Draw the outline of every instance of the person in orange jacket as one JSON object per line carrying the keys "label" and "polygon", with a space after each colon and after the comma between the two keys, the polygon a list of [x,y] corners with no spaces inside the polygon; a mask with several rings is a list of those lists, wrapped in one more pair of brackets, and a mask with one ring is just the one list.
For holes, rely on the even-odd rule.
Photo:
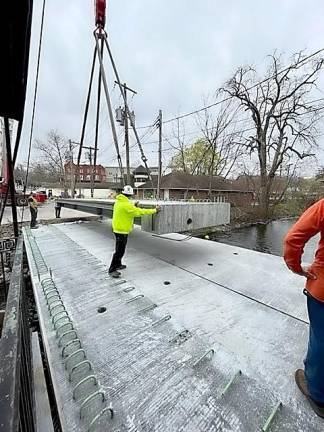
{"label": "person in orange jacket", "polygon": [[[292,227],[287,234],[284,240],[284,259],[289,269],[295,273],[306,278],[306,286],[304,292],[307,296],[307,303],[310,326],[309,341],[307,355],[304,361],[304,370],[298,369],[295,373],[295,379],[299,389],[307,398],[316,414],[324,419],[324,199],[321,199],[305,211],[299,219]],[[309,239],[320,232],[320,239],[314,261],[310,267],[306,268],[301,265],[301,260],[305,245]]]}

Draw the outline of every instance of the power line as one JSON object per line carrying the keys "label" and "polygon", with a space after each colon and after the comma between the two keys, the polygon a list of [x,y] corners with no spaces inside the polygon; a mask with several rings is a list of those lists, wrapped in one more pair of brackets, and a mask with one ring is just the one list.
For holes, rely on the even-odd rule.
{"label": "power line", "polygon": [[[162,122],[163,124],[167,124],[172,122],[178,120],[185,118],[198,113],[209,109],[220,104],[228,101],[232,99],[230,95],[229,97],[223,99],[207,106],[198,109],[185,114],[168,119]],[[256,83],[250,87],[246,89],[248,91],[272,79],[276,76],[285,72],[291,68],[291,66],[288,66],[275,74]],[[301,67],[304,62],[324,51],[324,47],[306,57],[301,60],[295,64],[295,68]],[[152,126],[141,126],[136,129],[144,129]]]}
{"label": "power line", "polygon": [[[210,131],[214,129],[214,127],[209,127],[211,128],[206,128],[205,130],[201,129],[198,129],[193,131],[182,133],[181,136],[184,137],[191,135],[193,135],[200,132],[202,133],[205,131]],[[318,108],[298,114],[300,115],[304,115],[308,114],[312,112],[316,112],[324,110],[324,107],[320,107]],[[252,128],[246,129],[242,131],[231,132],[230,134],[226,134],[225,137],[239,133],[241,133],[255,129],[253,126]],[[156,144],[160,141],[157,140],[153,140],[155,141],[147,141],[141,144],[144,145]],[[235,121],[235,124],[241,122],[248,122],[251,120],[248,118],[244,119],[239,119]],[[324,101],[324,98],[320,98],[307,102],[311,104],[320,101]],[[179,138],[176,137],[170,138],[167,138],[164,134],[163,137],[166,141],[173,141]]]}

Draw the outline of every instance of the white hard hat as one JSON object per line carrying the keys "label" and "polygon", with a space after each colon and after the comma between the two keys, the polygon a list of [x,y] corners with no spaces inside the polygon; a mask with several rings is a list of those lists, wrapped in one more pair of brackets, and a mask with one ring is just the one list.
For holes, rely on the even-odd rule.
{"label": "white hard hat", "polygon": [[134,194],[133,189],[130,185],[125,185],[123,189],[122,193],[126,195],[132,195]]}

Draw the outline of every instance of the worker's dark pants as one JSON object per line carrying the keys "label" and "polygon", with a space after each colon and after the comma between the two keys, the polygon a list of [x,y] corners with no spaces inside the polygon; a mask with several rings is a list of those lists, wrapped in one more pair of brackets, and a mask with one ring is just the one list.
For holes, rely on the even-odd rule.
{"label": "worker's dark pants", "polygon": [[110,273],[117,270],[119,266],[121,266],[122,262],[121,261],[124,255],[126,247],[128,236],[129,235],[123,234],[114,233],[116,238],[115,248],[115,252],[113,256],[112,261],[110,265],[109,272]]}
{"label": "worker's dark pants", "polygon": [[307,302],[310,325],[309,342],[307,355],[305,361],[305,373],[310,394],[313,399],[321,404],[324,404],[324,303],[320,302],[308,295]]}
{"label": "worker's dark pants", "polygon": [[57,207],[55,207],[55,216],[56,218],[60,218],[61,207],[59,206]]}
{"label": "worker's dark pants", "polygon": [[37,212],[37,210],[31,207],[30,208],[31,219],[30,224],[30,228],[32,228],[36,226]]}

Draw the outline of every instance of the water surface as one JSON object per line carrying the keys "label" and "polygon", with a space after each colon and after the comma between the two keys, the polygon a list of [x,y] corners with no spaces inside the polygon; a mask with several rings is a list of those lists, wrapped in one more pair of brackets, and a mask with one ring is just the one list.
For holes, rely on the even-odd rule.
{"label": "water surface", "polygon": [[[249,249],[271,254],[282,256],[282,246],[284,237],[295,221],[293,220],[278,220],[265,225],[257,225],[236,230],[234,230],[229,234],[213,234],[211,237],[212,240]],[[319,236],[316,236],[307,243],[303,257],[303,261],[307,262],[311,262],[313,258],[319,238]]]}

